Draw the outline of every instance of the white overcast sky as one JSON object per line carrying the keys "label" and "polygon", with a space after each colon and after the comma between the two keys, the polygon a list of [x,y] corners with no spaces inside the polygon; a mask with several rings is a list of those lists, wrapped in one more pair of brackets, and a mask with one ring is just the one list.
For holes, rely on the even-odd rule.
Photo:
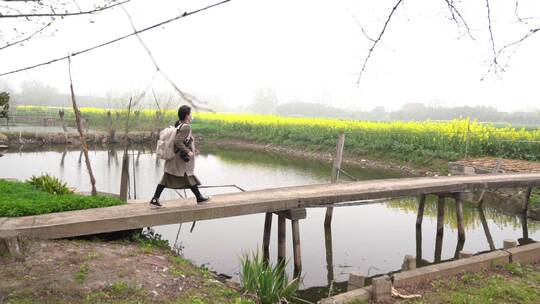
{"label": "white overcast sky", "polygon": [[[352,16],[353,14],[370,36],[376,36],[395,1],[383,0],[359,1],[335,0],[331,1],[303,0],[234,0],[229,3],[169,24],[141,35],[162,68],[183,89],[197,95],[214,97],[232,105],[248,105],[257,88],[271,88],[275,90],[281,103],[298,100],[366,110],[378,106],[394,109],[407,102],[449,105],[492,105],[504,110],[520,110],[540,107],[538,84],[540,34],[525,41],[512,58],[506,73],[480,80],[487,70],[491,52],[487,30],[485,0],[469,1],[461,8],[473,31],[474,42],[451,21],[444,1],[407,0],[396,12],[381,43],[373,54],[359,88],[356,84],[357,76],[371,43],[362,33]],[[73,73],[77,94],[105,95],[109,93],[136,92],[147,86],[154,72],[154,67],[136,38],[132,37],[119,43],[73,58]],[[55,24],[56,34],[35,39],[23,46],[13,47],[0,51],[0,72],[51,59],[102,42],[131,31],[127,17],[120,8],[99,15],[67,18]],[[216,1],[133,0],[124,6],[132,15],[137,28],[145,27],[183,12],[198,8]],[[516,22],[514,1],[492,0],[494,38],[499,47],[526,33],[528,28]],[[62,91],[68,91],[67,64],[63,62],[0,78],[16,87],[20,81],[37,81],[57,87]],[[523,16],[540,16],[540,1],[522,0],[519,10]],[[20,27],[22,23],[0,20],[1,32],[8,33],[11,26]],[[171,90],[161,78],[152,83],[157,90]],[[533,25],[540,26],[539,19],[528,20]]]}

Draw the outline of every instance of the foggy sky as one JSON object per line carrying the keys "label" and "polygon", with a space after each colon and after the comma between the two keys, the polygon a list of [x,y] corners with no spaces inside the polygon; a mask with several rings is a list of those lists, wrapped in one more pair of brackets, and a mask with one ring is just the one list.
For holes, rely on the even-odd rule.
{"label": "foggy sky", "polygon": [[[379,105],[394,110],[404,103],[418,102],[451,106],[470,105],[492,105],[504,110],[516,110],[540,106],[535,72],[540,70],[540,61],[536,54],[540,45],[540,35],[525,41],[512,58],[506,72],[498,76],[491,74],[481,81],[487,70],[492,50],[488,39],[485,1],[469,1],[462,11],[473,31],[474,41],[460,31],[450,19],[444,1],[407,1],[398,9],[381,43],[375,51],[360,84],[356,86],[357,76],[371,43],[362,33],[352,16],[356,17],[370,36],[376,36],[395,1],[233,0],[228,4],[194,15],[141,35],[162,68],[183,90],[208,98],[216,98],[229,105],[249,105],[256,88],[274,88],[281,103],[297,100],[365,110]],[[138,92],[147,86],[154,73],[154,67],[136,38],[132,37],[119,43],[73,58],[73,76],[78,94],[103,96],[128,92]],[[66,18],[55,25],[56,35],[37,38],[24,45],[0,51],[0,71],[5,71],[51,59],[116,37],[133,31],[122,9],[114,9],[98,15]],[[190,11],[217,1],[155,1],[133,0],[124,6],[132,15],[138,29],[171,17],[185,11]],[[499,47],[526,34],[527,28],[516,22],[513,0],[492,4],[494,38]],[[67,93],[69,83],[66,61],[25,72],[0,78],[16,88],[19,81],[34,81],[49,84]],[[527,16],[540,16],[540,3],[531,0],[521,2],[520,11]],[[159,77],[152,84],[153,89],[165,91],[172,89]],[[10,27],[22,26],[18,22],[0,20],[3,32]],[[540,20],[533,19],[530,24],[540,25]]]}

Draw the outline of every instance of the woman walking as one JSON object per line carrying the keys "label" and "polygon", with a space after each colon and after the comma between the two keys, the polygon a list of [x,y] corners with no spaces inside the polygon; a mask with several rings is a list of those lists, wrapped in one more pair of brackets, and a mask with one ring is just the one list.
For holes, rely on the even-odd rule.
{"label": "woman walking", "polygon": [[191,107],[184,105],[179,108],[178,113],[179,120],[176,122],[175,126],[177,129],[174,142],[175,156],[171,159],[165,161],[164,174],[159,184],[158,184],[154,195],[150,202],[151,207],[163,207],[158,200],[164,188],[179,189],[184,189],[189,188],[196,197],[198,203],[202,203],[209,200],[209,197],[203,196],[199,191],[198,187],[201,183],[194,174],[195,160],[195,156],[199,152],[195,148],[190,124],[192,120]]}

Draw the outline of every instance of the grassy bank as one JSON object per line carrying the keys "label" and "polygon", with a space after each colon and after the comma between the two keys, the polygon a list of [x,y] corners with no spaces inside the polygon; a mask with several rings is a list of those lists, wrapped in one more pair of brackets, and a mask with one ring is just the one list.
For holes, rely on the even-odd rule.
{"label": "grassy bank", "polygon": [[[455,160],[463,157],[467,143],[469,156],[491,156],[536,161],[540,161],[540,129],[532,130],[523,128],[519,129],[509,126],[497,126],[464,119],[442,122],[431,121],[417,122],[404,122],[400,121],[384,122],[341,120],[337,119],[279,117],[270,115],[195,113],[193,127],[196,132],[218,138],[239,139],[321,151],[334,151],[337,133],[342,132],[346,133],[345,150],[354,155],[372,155],[405,161],[410,161],[421,164],[434,159]],[[177,118],[175,110],[156,111],[152,110],[137,110],[134,114],[133,121],[134,129],[143,130],[156,130],[174,122]],[[81,108],[82,115],[89,120],[90,125],[105,129],[112,123],[119,128],[124,124],[127,112],[123,111],[89,108]],[[39,107],[17,107],[17,115],[58,117],[58,109]],[[73,120],[73,113],[66,110],[66,120]]]}
{"label": "grassy bank", "polygon": [[117,205],[124,204],[124,202],[116,198],[100,196],[86,196],[74,194],[63,194],[61,195],[48,193],[38,189],[28,183],[2,180],[0,178],[0,217],[13,217],[43,214],[57,212],[86,209],[112,206]]}
{"label": "grassy bank", "polygon": [[0,302],[13,304],[32,303],[157,303],[184,304],[255,304],[247,298],[242,299],[239,292],[218,281],[216,276],[204,268],[198,267],[188,260],[170,250],[167,243],[158,239],[151,239],[144,237],[136,237],[134,241],[126,240],[113,242],[76,240],[36,241],[33,245],[37,250],[31,250],[25,261],[0,260],[0,276],[2,280],[0,287]]}
{"label": "grassy bank", "polygon": [[540,303],[540,265],[531,265],[509,264],[504,267],[496,270],[472,274],[468,273],[447,279],[435,281],[428,285],[421,287],[420,290],[409,290],[409,292],[422,294],[422,298],[413,300],[402,301],[401,303],[413,304],[434,303],[447,303],[451,304],[466,303],[476,303],[480,304],[503,303],[527,304]]}

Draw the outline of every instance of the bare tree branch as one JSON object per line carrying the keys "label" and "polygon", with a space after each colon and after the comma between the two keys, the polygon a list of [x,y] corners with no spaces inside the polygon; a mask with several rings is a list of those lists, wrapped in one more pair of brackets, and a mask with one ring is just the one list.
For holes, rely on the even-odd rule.
{"label": "bare tree branch", "polygon": [[362,26],[354,14],[348,10],[350,14],[354,20],[361,30],[364,36],[369,40],[373,42],[375,42],[375,39],[372,38],[368,35],[367,34]]}
{"label": "bare tree branch", "polygon": [[445,1],[447,5],[451,15],[451,19],[455,22],[458,27],[464,26],[468,36],[473,40],[475,40],[467,23],[465,19],[461,13],[456,7],[453,0],[442,0]]}
{"label": "bare tree branch", "polygon": [[67,12],[61,13],[54,11],[54,7],[50,6],[51,13],[30,13],[8,14],[0,14],[0,18],[23,18],[46,17],[61,17],[76,16],[90,14],[95,14],[128,2],[132,0],[125,0],[121,2],[115,2],[112,4],[94,8],[94,9],[90,10],[75,12]]}
{"label": "bare tree branch", "polygon": [[396,4],[395,4],[385,22],[383,27],[380,32],[377,38],[374,40],[372,45],[368,52],[368,54],[365,59],[357,80],[356,85],[359,86],[361,79],[362,76],[366,68],[368,62],[375,48],[380,41],[385,32],[386,29],[394,13],[398,7],[403,1],[404,0],[397,0]]}
{"label": "bare tree branch", "polygon": [[183,18],[206,10],[215,7],[219,6],[233,0],[224,0],[190,12],[185,12],[177,16],[158,23],[137,31],[132,33],[127,34],[91,47],[72,53],[68,55],[49,60],[48,61],[17,69],[6,72],[0,74],[0,76],[3,76],[19,72],[28,70],[47,65],[64,60],[68,59],[69,56],[73,57],[82,54],[86,53],[105,46],[110,45],[130,37],[152,29],[154,29],[166,24]]}
{"label": "bare tree branch", "polygon": [[488,21],[488,29],[490,37],[491,46],[493,54],[493,60],[490,66],[490,71],[493,67],[493,72],[496,73],[498,69],[501,69],[501,71],[505,71],[504,70],[499,64],[497,60],[498,60],[498,56],[496,51],[495,40],[494,40],[492,27],[491,12],[489,0],[486,0],[487,17]]}
{"label": "bare tree branch", "polygon": [[201,103],[195,97],[186,93],[179,89],[179,88],[159,66],[153,55],[138,33],[136,29],[131,16],[123,6],[121,7],[127,16],[130,22],[130,24],[138,40],[148,55],[155,67],[157,72],[161,73],[163,77],[167,80],[180,96],[180,97],[191,105],[196,109],[199,110],[201,109],[209,111],[211,109],[203,108],[196,103]]}
{"label": "bare tree branch", "polygon": [[23,38],[16,41],[10,42],[5,45],[0,47],[0,51],[9,47],[22,43],[31,39],[36,35],[42,32],[52,24],[55,20],[56,19],[52,19],[49,23],[46,24],[42,27],[36,31],[29,35]]}

